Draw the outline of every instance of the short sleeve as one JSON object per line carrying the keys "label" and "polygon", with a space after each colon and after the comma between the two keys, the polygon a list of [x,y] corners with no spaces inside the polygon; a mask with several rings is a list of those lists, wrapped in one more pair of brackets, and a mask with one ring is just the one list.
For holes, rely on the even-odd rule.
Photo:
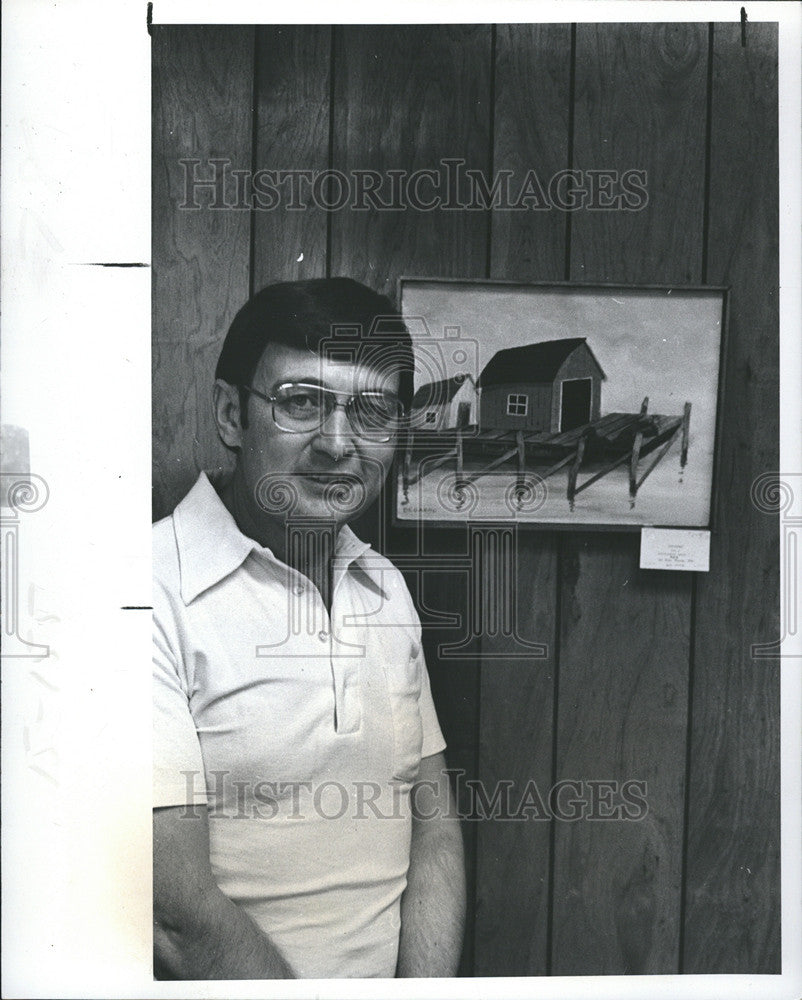
{"label": "short sleeve", "polygon": [[421,752],[421,757],[424,758],[440,752],[447,747],[441,731],[432,697],[429,677],[421,643],[419,647],[418,657],[421,680],[421,687],[419,705],[423,736]]}
{"label": "short sleeve", "polygon": [[164,628],[154,612],[153,627],[153,807],[160,807],[206,803],[205,775],[199,741],[190,710],[187,695],[181,684],[178,659],[169,642]]}

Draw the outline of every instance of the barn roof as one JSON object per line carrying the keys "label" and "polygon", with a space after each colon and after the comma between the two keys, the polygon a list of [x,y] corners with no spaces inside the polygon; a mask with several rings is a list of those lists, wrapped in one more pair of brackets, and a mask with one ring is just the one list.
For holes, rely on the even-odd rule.
{"label": "barn roof", "polygon": [[422,385],[415,393],[412,403],[412,409],[418,409],[428,406],[441,405],[451,401],[467,379],[473,383],[473,377],[465,372],[451,377]]}
{"label": "barn roof", "polygon": [[605,374],[587,343],[585,338],[566,338],[515,347],[499,351],[491,359],[481,373],[478,384],[484,386],[523,382],[531,380],[540,383],[551,382],[568,356],[582,344],[586,346],[599,370],[602,378],[606,378]]}

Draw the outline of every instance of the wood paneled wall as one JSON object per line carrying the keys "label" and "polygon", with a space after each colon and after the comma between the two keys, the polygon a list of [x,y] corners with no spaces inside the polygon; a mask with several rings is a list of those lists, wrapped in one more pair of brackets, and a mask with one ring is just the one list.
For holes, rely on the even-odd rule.
{"label": "wood paneled wall", "polygon": [[[512,780],[516,795],[533,779],[542,791],[560,780],[645,780],[649,814],[638,822],[465,822],[471,903],[462,970],[467,975],[662,973],[778,973],[780,966],[779,825],[779,675],[776,661],[751,658],[750,645],[779,637],[779,523],[750,503],[751,482],[778,467],[778,246],[776,25],[749,23],[745,47],[739,27],[719,24],[154,28],[153,331],[154,517],[168,513],[202,468],[224,467],[228,459],[214,436],[209,391],[216,357],[229,322],[250,291],[272,280],[345,273],[391,294],[399,274],[732,286],[710,573],[688,575],[639,570],[637,537],[620,533],[521,531],[518,540],[516,606],[521,637],[547,646],[545,658],[520,659],[504,637],[474,634],[463,660],[441,659],[436,651],[456,633],[443,625],[426,630],[432,684],[453,765],[486,784]],[[181,209],[186,159],[199,159],[198,176],[216,156],[241,169],[415,170],[454,156],[487,174],[503,169],[549,177],[561,169],[646,169],[649,205],[639,212],[473,211],[391,212]],[[467,614],[471,597],[465,576],[455,572],[410,579],[424,612]],[[467,530],[460,527],[426,534],[429,553],[466,550]],[[393,530],[386,544],[397,553],[411,552],[409,531]]]}

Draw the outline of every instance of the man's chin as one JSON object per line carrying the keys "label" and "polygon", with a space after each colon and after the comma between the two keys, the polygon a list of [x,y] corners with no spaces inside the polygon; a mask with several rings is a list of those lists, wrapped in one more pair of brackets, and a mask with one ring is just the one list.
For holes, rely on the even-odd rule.
{"label": "man's chin", "polygon": [[339,525],[359,516],[369,505],[373,498],[362,478],[350,475],[317,475],[294,476],[298,497],[298,501],[293,516],[317,518],[322,521],[333,522]]}

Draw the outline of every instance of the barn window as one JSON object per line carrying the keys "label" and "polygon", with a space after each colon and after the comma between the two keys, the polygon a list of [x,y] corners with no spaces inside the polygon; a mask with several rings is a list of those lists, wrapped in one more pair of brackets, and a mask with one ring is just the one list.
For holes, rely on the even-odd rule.
{"label": "barn window", "polygon": [[431,411],[426,413],[425,418],[425,423],[430,424],[436,422],[436,413]]}
{"label": "barn window", "polygon": [[509,394],[507,401],[507,415],[526,416],[528,408],[528,398],[526,394]]}

